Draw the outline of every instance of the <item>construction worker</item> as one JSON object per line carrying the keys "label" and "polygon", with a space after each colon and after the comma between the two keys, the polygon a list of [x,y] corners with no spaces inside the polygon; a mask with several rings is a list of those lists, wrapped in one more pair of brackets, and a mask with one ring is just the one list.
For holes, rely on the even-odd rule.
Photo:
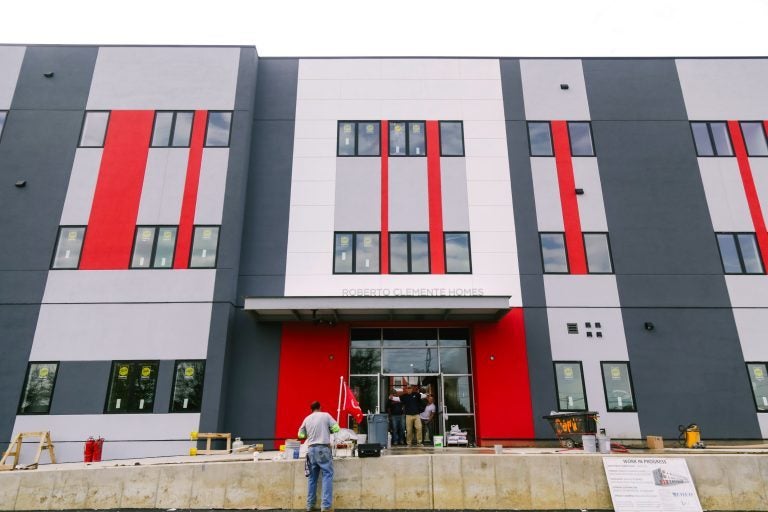
{"label": "construction worker", "polygon": [[308,492],[306,506],[306,512],[317,510],[315,505],[316,501],[317,480],[321,470],[323,475],[321,508],[322,512],[328,512],[332,510],[333,489],[333,477],[334,473],[332,460],[331,441],[331,433],[338,433],[340,428],[335,419],[329,414],[321,411],[321,405],[317,400],[310,405],[312,413],[304,419],[298,433],[298,439],[306,439],[309,470],[308,481]]}

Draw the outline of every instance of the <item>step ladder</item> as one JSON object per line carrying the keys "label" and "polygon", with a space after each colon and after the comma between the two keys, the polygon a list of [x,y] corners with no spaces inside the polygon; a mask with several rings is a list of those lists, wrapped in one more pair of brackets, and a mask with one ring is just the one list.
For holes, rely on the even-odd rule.
{"label": "step ladder", "polygon": [[[39,438],[37,450],[33,462],[30,464],[17,469],[35,469],[38,467],[41,455],[44,450],[47,450],[52,464],[56,463],[53,444],[49,431],[43,431],[41,432],[20,432],[15,435],[8,448],[0,460],[0,471],[10,471],[16,469],[19,463],[21,452],[23,442],[25,438]],[[6,464],[11,456],[14,460],[13,464]]]}

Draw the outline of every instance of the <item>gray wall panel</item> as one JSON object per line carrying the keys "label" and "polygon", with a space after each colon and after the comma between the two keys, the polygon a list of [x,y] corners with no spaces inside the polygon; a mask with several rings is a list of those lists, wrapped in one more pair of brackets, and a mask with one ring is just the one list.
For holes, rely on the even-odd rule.
{"label": "gray wall panel", "polygon": [[441,157],[441,180],[443,227],[444,231],[469,231],[470,224],[469,219],[469,207],[468,202],[466,158],[457,158]]}
{"label": "gray wall panel", "polygon": [[298,59],[260,59],[255,102],[255,116],[252,136],[251,155],[246,195],[240,271],[239,298],[245,295],[258,296],[280,296],[284,294],[291,183],[298,63]]}
{"label": "gray wall panel", "polygon": [[398,158],[389,158],[389,230],[393,232],[398,231],[429,231],[429,225],[427,158],[400,157]]}
{"label": "gray wall panel", "polygon": [[529,378],[533,413],[534,435],[536,439],[550,438],[554,436],[551,426],[542,417],[557,409],[556,393],[552,360],[547,312],[545,308],[525,308],[524,315]]}
{"label": "gray wall panel", "polygon": [[223,426],[223,417],[226,405],[231,397],[226,395],[226,379],[227,369],[226,364],[228,331],[232,323],[233,306],[228,303],[215,303],[212,310],[208,350],[206,359],[205,376],[200,424],[201,431],[212,432],[222,432],[230,430],[221,430]]}
{"label": "gray wall panel", "polygon": [[380,231],[381,227],[381,158],[337,158],[335,188],[334,229],[338,231]]}
{"label": "gray wall panel", "polygon": [[[112,361],[61,361],[59,365],[50,414],[55,415],[82,414],[102,414],[104,411]],[[164,389],[158,385],[157,390]]]}
{"label": "gray wall panel", "polygon": [[164,414],[169,412],[171,398],[173,391],[173,382],[175,366],[175,360],[160,360],[159,365],[158,376],[156,388],[156,394],[153,409],[153,413],[158,414]]}

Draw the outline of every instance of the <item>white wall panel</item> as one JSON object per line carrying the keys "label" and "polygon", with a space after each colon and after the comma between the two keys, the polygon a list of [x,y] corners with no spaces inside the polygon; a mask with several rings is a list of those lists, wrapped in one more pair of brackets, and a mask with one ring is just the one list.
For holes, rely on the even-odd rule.
{"label": "white wall panel", "polygon": [[292,251],[287,253],[286,267],[291,269],[291,275],[302,276],[312,276],[327,275],[333,272],[334,259],[332,250],[333,235],[329,233],[329,240],[332,244],[326,244],[325,251],[321,252],[294,252]]}
{"label": "white wall panel", "polygon": [[768,61],[764,59],[679,59],[675,61],[689,120],[737,120],[768,119]]}
{"label": "white wall panel", "polygon": [[699,166],[708,206],[713,225],[715,231],[754,231],[754,227],[747,203],[743,184],[737,162],[735,158],[698,158]]}
{"label": "white wall panel", "polygon": [[[327,204],[334,205],[334,229],[338,231],[342,230],[357,231],[379,231],[381,227],[381,158],[339,158],[337,162],[335,189]],[[292,190],[292,203],[294,195],[300,190]],[[313,182],[313,187],[319,183]]]}
{"label": "white wall panel", "polygon": [[336,132],[338,125],[336,119],[322,119],[318,120],[297,120],[294,124],[294,135],[296,139],[326,139],[336,143]]}
{"label": "white wall panel", "polygon": [[389,209],[389,231],[429,231],[428,181],[427,168],[427,158],[394,158],[389,158],[388,174],[389,178]]}
{"label": "white wall panel", "polygon": [[[589,120],[590,116],[581,60],[576,59],[548,60],[542,60],[522,59],[520,63],[526,118],[530,120]],[[561,90],[560,85],[565,83],[569,85],[568,90]]]}
{"label": "white wall panel", "polygon": [[88,225],[90,213],[99,172],[103,148],[78,148],[76,152],[61,218],[60,225]]}
{"label": "white wall panel", "polygon": [[762,439],[768,439],[768,414],[757,414],[761,432]]}
{"label": "white wall panel", "polygon": [[[628,361],[629,357],[626,345],[622,315],[620,308],[597,308],[548,308],[547,313],[553,360],[603,360]],[[569,334],[567,330],[567,323],[577,323],[578,334]],[[602,333],[602,338],[595,337],[598,331]],[[587,337],[586,332],[593,332],[593,337]],[[594,326],[596,322],[601,324],[599,329]],[[585,323],[590,323],[591,327],[587,328]]]}
{"label": "white wall panel", "polygon": [[459,59],[459,73],[462,78],[485,79],[489,79],[500,80],[500,64],[498,59]]}
{"label": "white wall panel", "polygon": [[545,296],[547,305],[551,307],[620,307],[615,275],[544,275]]}
{"label": "white wall panel", "polygon": [[294,144],[294,157],[332,157],[336,156],[336,139],[295,139]]}
{"label": "white wall panel", "polygon": [[582,158],[572,158],[573,164],[575,187],[584,189],[584,195],[576,195],[579,212],[580,224],[583,232],[598,231],[608,231],[599,172],[596,158],[586,157]]}
{"label": "white wall panel", "polygon": [[509,170],[508,159],[505,157],[489,158],[491,157],[466,157],[467,175],[467,179],[472,181],[493,180],[491,181],[509,180]]}
{"label": "white wall panel", "polygon": [[465,155],[472,157],[506,157],[508,154],[506,140],[502,138],[469,138],[465,136]]}
{"label": "white wall panel", "polygon": [[0,110],[6,110],[10,109],[26,49],[24,46],[1,46],[0,51]]}
{"label": "white wall panel", "polygon": [[757,192],[764,221],[765,221],[768,226],[768,159],[764,158],[750,158],[749,160],[753,178]]}
{"label": "white wall panel", "polygon": [[303,181],[335,181],[336,169],[336,155],[332,156],[320,158],[316,157],[296,157],[294,154],[292,172],[292,182]]}
{"label": "white wall panel", "polygon": [[29,360],[48,361],[82,361],[132,359],[206,359],[212,303],[133,304],[42,304]]}
{"label": "white wall panel", "polygon": [[288,247],[290,247],[290,252],[298,253],[302,252],[321,253],[327,254],[332,253],[334,242],[332,229],[327,231],[290,231],[288,234]]}
{"label": "white wall panel", "polygon": [[189,149],[185,148],[150,148],[144,178],[141,197],[137,219],[137,225],[178,225],[180,217],[188,165]]}
{"label": "white wall panel", "polygon": [[486,206],[497,205],[508,207],[511,203],[511,189],[509,180],[489,181],[473,181],[467,182],[467,190],[468,200],[470,205]]}
{"label": "white wall panel", "polygon": [[539,157],[530,159],[538,228],[541,231],[564,232],[564,224],[557,171],[554,158],[548,157]]}
{"label": "white wall panel", "polygon": [[510,275],[514,274],[518,271],[517,260],[517,253],[514,252],[508,253],[499,252],[473,251],[472,258],[472,268],[473,274],[478,276],[487,275],[497,276],[500,275]]}
{"label": "white wall panel", "polygon": [[461,100],[461,117],[456,117],[440,116],[446,119],[461,119],[473,121],[500,121],[504,120],[504,115],[503,104],[498,100]]}
{"label": "white wall panel", "polygon": [[732,308],[748,308],[752,307],[761,308],[768,308],[768,276],[764,275],[726,275],[725,278],[731,304]]}
{"label": "white wall panel", "polygon": [[292,205],[290,209],[289,231],[326,231],[333,228],[334,210],[333,206]]}
{"label": "white wall panel", "polygon": [[397,78],[426,79],[437,79],[448,80],[461,78],[460,59],[381,59],[381,74],[382,79]]}
{"label": "white wall panel", "polygon": [[470,224],[470,228],[472,232],[479,231],[515,231],[513,212],[511,205],[496,205],[490,206],[470,204],[469,210]]}
{"label": "white wall panel", "polygon": [[303,79],[298,81],[297,86],[297,99],[301,100],[306,99],[337,99],[341,97],[341,86],[342,82],[338,80],[318,79]]}
{"label": "white wall panel", "polygon": [[441,157],[441,186],[443,227],[444,231],[469,231],[469,224],[466,163],[465,158],[451,157]]}
{"label": "white wall panel", "polygon": [[204,148],[202,158],[194,220],[195,224],[202,224],[221,225],[222,219],[228,168],[229,148]]}
{"label": "white wall panel", "polygon": [[[464,135],[465,139],[502,139],[506,146],[506,129],[505,122],[500,120],[468,120],[463,123]],[[506,153],[501,156],[506,156]]]}
{"label": "white wall panel", "polygon": [[735,308],[733,311],[740,342],[745,361],[768,361],[768,342],[766,339],[766,333],[768,333],[768,308]]}
{"label": "white wall panel", "polygon": [[100,47],[96,62],[87,109],[191,109],[232,110],[234,106],[240,53],[240,48],[189,47]]}
{"label": "white wall panel", "polygon": [[329,180],[327,181],[293,181],[291,189],[291,204],[300,205],[313,205],[320,206],[335,205],[335,200],[334,181]]}

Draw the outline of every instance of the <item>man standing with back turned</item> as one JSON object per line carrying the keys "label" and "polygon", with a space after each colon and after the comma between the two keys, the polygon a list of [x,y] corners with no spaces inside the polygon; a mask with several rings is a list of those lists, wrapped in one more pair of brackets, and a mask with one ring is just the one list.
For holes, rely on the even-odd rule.
{"label": "man standing with back turned", "polygon": [[308,446],[307,454],[309,459],[310,469],[308,480],[308,492],[306,506],[307,511],[317,510],[315,506],[316,498],[317,480],[321,470],[323,474],[322,485],[322,512],[332,511],[333,487],[333,469],[330,434],[339,432],[340,428],[335,419],[329,414],[321,411],[321,404],[316,401],[311,404],[311,414],[305,418],[298,432],[299,439],[305,439]]}

